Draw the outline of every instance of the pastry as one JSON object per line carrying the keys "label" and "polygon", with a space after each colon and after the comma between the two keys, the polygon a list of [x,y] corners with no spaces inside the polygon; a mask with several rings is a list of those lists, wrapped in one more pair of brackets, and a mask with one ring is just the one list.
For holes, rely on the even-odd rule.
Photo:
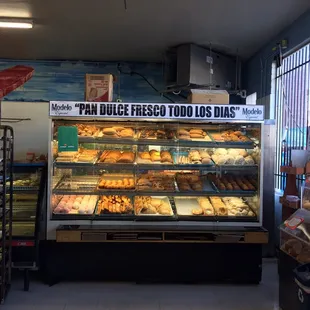
{"label": "pastry", "polygon": [[217,155],[227,155],[227,150],[223,148],[219,148],[215,150],[214,154]]}
{"label": "pastry", "polygon": [[254,165],[255,164],[253,159],[252,156],[248,155],[250,156],[245,157],[245,164],[248,165]]}
{"label": "pastry", "polygon": [[119,136],[123,138],[128,137],[132,137],[134,136],[134,132],[133,129],[129,128],[125,128],[127,129],[124,129],[119,132]]}
{"label": "pastry", "polygon": [[167,151],[162,151],[160,154],[161,159],[159,160],[162,162],[174,163],[173,162],[173,160],[171,154]]}
{"label": "pastry", "polygon": [[102,213],[118,213],[118,214],[122,213],[126,214],[127,213],[131,213],[133,209],[130,198],[126,196],[112,195],[108,196],[101,196],[101,198],[99,202],[98,201],[97,213],[101,214]]}
{"label": "pastry", "polygon": [[104,135],[116,135],[117,133],[117,131],[113,128],[103,128],[102,131]]}
{"label": "pastry", "polygon": [[201,129],[192,129],[189,131],[190,135],[196,134],[201,135],[203,135],[204,131]]}
{"label": "pastry", "polygon": [[147,160],[151,160],[151,156],[150,156],[149,152],[141,152],[140,154],[139,152],[139,157],[142,159]]}
{"label": "pastry", "polygon": [[152,152],[152,151],[150,152],[151,160],[152,162],[161,161],[160,151],[159,153],[158,151]]}
{"label": "pastry", "polygon": [[204,138],[204,136],[200,134],[190,134],[190,138]]}
{"label": "pastry", "polygon": [[238,165],[243,165],[245,164],[245,160],[243,156],[241,155],[237,155],[235,158],[235,164]]}
{"label": "pastry", "polygon": [[181,140],[191,140],[191,137],[188,135],[180,135],[179,138]]}
{"label": "pastry", "polygon": [[204,164],[212,164],[212,162],[211,158],[206,157],[202,159],[201,163]]}
{"label": "pastry", "polygon": [[227,154],[232,156],[235,157],[239,155],[239,150],[235,149],[228,149],[228,150]]}
{"label": "pastry", "polygon": [[192,214],[195,215],[203,215],[204,212],[202,208],[195,208],[197,209],[192,209]]}
{"label": "pastry", "polygon": [[296,257],[301,254],[302,250],[302,244],[299,240],[293,239],[289,239],[283,246],[285,251],[290,255],[294,257]]}
{"label": "pastry", "polygon": [[117,161],[119,163],[133,163],[134,161],[134,157],[135,157],[133,152],[123,152],[120,157]]}
{"label": "pastry", "polygon": [[184,129],[179,129],[178,132],[179,136],[190,136],[190,132]]}
{"label": "pastry", "polygon": [[231,155],[226,155],[225,157],[226,159],[226,163],[224,164],[229,165],[233,165],[235,162],[235,160],[233,156]]}

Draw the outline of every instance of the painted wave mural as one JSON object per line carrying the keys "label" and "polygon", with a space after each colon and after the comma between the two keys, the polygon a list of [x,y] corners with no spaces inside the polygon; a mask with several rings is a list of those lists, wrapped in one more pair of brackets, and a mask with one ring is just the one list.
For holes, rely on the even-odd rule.
{"label": "painted wave mural", "polygon": [[[85,77],[85,73],[102,74],[111,73],[116,77],[116,81],[114,85],[114,102],[118,97],[118,92],[123,102],[170,102],[163,97],[148,85],[144,79],[137,75],[120,74],[118,70],[118,62],[99,62],[67,61],[24,61],[0,60],[0,71],[15,65],[27,65],[31,66],[36,70],[33,78],[21,87],[2,99],[9,101],[28,101],[32,102],[69,100],[80,101],[84,101]],[[162,64],[150,63],[121,63],[122,71],[126,72],[135,71],[144,76],[159,90],[164,89],[163,67]],[[173,96],[173,100],[180,100],[180,97]]]}

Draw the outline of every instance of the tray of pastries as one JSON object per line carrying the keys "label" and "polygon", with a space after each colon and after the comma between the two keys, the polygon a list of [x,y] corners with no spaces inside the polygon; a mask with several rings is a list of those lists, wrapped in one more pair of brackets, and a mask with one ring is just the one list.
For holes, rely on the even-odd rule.
{"label": "tray of pastries", "polygon": [[[55,214],[93,214],[97,203],[98,197],[99,196],[91,195],[64,195],[53,210],[54,215]],[[56,202],[57,204],[57,199],[52,201],[52,207]]]}
{"label": "tray of pastries", "polygon": [[130,151],[110,150],[107,150],[103,151],[99,158],[98,163],[98,164],[102,163],[106,164],[125,163],[133,163],[135,159],[135,155],[134,152]]}
{"label": "tray of pastries", "polygon": [[162,151],[152,150],[148,152],[139,152],[138,154],[137,163],[140,164],[151,164],[149,163],[156,164],[172,164],[174,163],[173,158],[170,152],[168,151]]}
{"label": "tray of pastries", "polygon": [[133,212],[133,207],[131,199],[129,197],[122,195],[109,195],[105,196],[100,196],[100,200],[99,200],[97,205],[96,214],[132,214]]}
{"label": "tray of pastries", "polygon": [[135,136],[135,132],[133,128],[132,127],[122,126],[101,127],[101,126],[82,124],[77,124],[78,132],[78,136],[81,138],[85,137],[100,138],[126,138],[133,139]]}
{"label": "tray of pastries", "polygon": [[99,181],[97,188],[99,190],[115,190],[119,189],[130,190],[134,190],[135,188],[135,183],[134,176],[132,175],[113,175],[105,174]]}
{"label": "tray of pastries", "polygon": [[281,246],[281,250],[285,252],[296,260],[301,263],[310,263],[310,248],[306,243],[302,242],[298,239],[290,238]]}
{"label": "tray of pastries", "polygon": [[100,127],[98,132],[96,135],[97,138],[108,138],[127,139],[133,139],[135,136],[135,132],[133,128],[132,127],[120,126],[113,126],[111,127]]}
{"label": "tray of pastries", "polygon": [[135,215],[142,216],[149,216],[153,215],[160,216],[171,216],[173,215],[173,211],[170,203],[168,197],[162,196],[164,197],[158,196],[159,197],[143,196],[136,196],[134,202],[134,207]]}
{"label": "tray of pastries", "polygon": [[176,138],[175,133],[175,131],[173,130],[161,128],[157,129],[147,128],[142,128],[144,129],[139,129],[137,136],[138,136],[138,139],[143,139],[162,140],[172,140]]}
{"label": "tray of pastries", "polygon": [[227,142],[239,144],[242,143],[249,143],[251,144],[252,142],[249,138],[240,131],[228,130],[224,130],[226,131],[217,132],[219,131],[208,131],[208,133],[212,140],[216,142]]}
{"label": "tray of pastries", "polygon": [[250,155],[248,153],[245,149],[231,149],[220,148],[216,149],[211,157],[214,162],[218,165],[255,165],[255,163],[254,158]]}
{"label": "tray of pastries", "polygon": [[215,216],[214,209],[212,206],[208,197],[175,197],[174,199],[177,212],[178,216]]}
{"label": "tray of pastries", "polygon": [[255,213],[250,207],[242,198],[238,197],[222,197],[222,200],[226,206],[228,210],[228,216],[245,217],[253,217],[256,215]]}
{"label": "tray of pastries", "polygon": [[138,176],[136,187],[138,191],[165,191],[174,192],[175,190],[175,183],[174,176],[168,174],[162,173],[158,172],[160,173],[145,173]]}
{"label": "tray of pastries", "polygon": [[212,141],[212,140],[209,136],[206,131],[200,128],[181,128],[177,130],[177,136],[179,140],[200,141]]}
{"label": "tray of pastries", "polygon": [[69,152],[66,151],[62,152],[58,152],[58,155],[55,160],[59,163],[73,163],[76,159],[79,152],[77,151]]}
{"label": "tray of pastries", "polygon": [[75,160],[73,160],[77,163],[95,163],[98,157],[100,151],[98,150],[81,149],[78,153]]}
{"label": "tray of pastries", "polygon": [[211,166],[215,164],[211,158],[211,156],[208,151],[204,150],[200,149],[202,150],[191,150],[188,152],[183,152],[181,151],[178,156],[177,162],[182,165],[183,164],[201,164]]}
{"label": "tray of pastries", "polygon": [[95,190],[98,183],[99,177],[95,176],[96,177],[90,176],[92,177],[86,176],[81,177],[79,176],[75,176],[71,177],[67,177],[60,180],[56,185],[55,189],[63,191],[81,191],[85,192],[89,191],[93,191]]}
{"label": "tray of pastries", "polygon": [[256,191],[257,187],[257,182],[256,182],[254,177],[250,176],[239,176],[231,174],[226,174],[221,177],[211,173],[208,173],[208,178],[213,184],[220,192],[226,192],[245,191],[247,192],[252,191]]}

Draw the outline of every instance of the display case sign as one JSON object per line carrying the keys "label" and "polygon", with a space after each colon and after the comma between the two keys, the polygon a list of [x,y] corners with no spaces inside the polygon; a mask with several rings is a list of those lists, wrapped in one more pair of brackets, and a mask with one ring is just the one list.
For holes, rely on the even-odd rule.
{"label": "display case sign", "polygon": [[146,119],[181,119],[204,120],[239,120],[264,121],[264,106],[232,105],[217,105],[195,104],[189,104],[175,103],[171,104],[161,103],[129,103],[107,102],[73,102],[50,102],[50,116],[73,117],[102,118]]}
{"label": "display case sign", "polygon": [[58,128],[58,150],[59,152],[70,151],[74,152],[78,151],[78,131],[76,126],[61,126],[59,127]]}

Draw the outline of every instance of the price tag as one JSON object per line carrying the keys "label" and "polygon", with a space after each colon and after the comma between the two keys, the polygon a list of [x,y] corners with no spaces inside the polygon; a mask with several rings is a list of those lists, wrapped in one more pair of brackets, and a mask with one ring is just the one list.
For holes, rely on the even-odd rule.
{"label": "price tag", "polygon": [[295,230],[304,220],[303,218],[299,217],[296,216],[291,219],[286,221],[285,224],[287,227],[293,230]]}

